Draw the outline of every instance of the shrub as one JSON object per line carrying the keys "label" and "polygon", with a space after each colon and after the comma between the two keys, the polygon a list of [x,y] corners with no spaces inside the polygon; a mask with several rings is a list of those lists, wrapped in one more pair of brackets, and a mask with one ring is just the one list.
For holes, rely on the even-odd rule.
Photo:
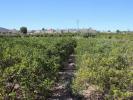
{"label": "shrub", "polygon": [[56,78],[58,72],[60,67],[61,67],[60,62],[61,62],[72,52],[70,51],[74,49],[76,43],[74,42],[76,41],[71,38],[55,38],[50,37],[46,38],[38,37],[28,37],[14,38],[10,38],[6,37],[8,38],[0,38],[0,66],[1,67],[0,72],[0,99],[43,99],[43,100],[49,95],[49,91]]}
{"label": "shrub", "polygon": [[78,70],[76,71],[76,75],[73,81],[73,86],[72,84],[73,92],[79,94],[83,95],[82,94],[82,92],[92,85],[96,87],[98,87],[99,91],[101,91],[104,96],[105,99],[122,99],[131,98],[129,97],[133,96],[133,90],[132,85],[133,87],[133,81],[132,76],[133,78],[132,66],[131,62],[133,62],[133,55],[129,55],[132,54],[133,47],[132,46],[132,41],[129,40],[129,38],[127,42],[125,38],[125,40],[124,42],[119,40],[110,39],[109,40],[107,36],[106,38],[90,38],[89,40],[84,38],[82,38],[78,40],[78,44],[76,49],[77,59],[76,57],[77,66]]}

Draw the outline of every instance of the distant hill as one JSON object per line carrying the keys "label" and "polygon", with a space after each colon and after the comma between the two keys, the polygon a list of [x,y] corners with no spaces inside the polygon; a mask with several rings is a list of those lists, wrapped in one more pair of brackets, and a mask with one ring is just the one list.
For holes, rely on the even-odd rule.
{"label": "distant hill", "polygon": [[4,28],[0,27],[0,32],[9,32],[11,30]]}

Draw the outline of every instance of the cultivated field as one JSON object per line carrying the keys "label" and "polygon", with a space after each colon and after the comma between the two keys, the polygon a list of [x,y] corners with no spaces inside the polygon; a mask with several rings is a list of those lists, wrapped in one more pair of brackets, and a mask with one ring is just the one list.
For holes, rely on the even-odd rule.
{"label": "cultivated field", "polygon": [[77,58],[76,61],[77,69],[75,77],[76,77],[73,81],[73,90],[75,93],[79,93],[83,95],[91,100],[100,100],[97,98],[110,100],[114,99],[118,100],[125,99],[132,99],[128,97],[132,97],[133,100],[133,35],[123,35],[118,34],[114,35],[100,35],[95,38],[82,38],[78,39],[77,43],[76,54]]}
{"label": "cultivated field", "polygon": [[12,37],[0,37],[0,99],[11,100],[17,99],[32,100],[38,99],[43,100],[48,99],[51,95],[51,89],[57,81],[59,76],[58,73],[62,70],[63,64],[69,57],[72,53],[74,55],[75,59],[73,66],[75,66],[74,75],[71,82],[69,83],[71,90],[73,96],[80,96],[89,100],[110,100],[114,99],[118,100],[125,99],[133,99],[133,34],[107,34],[87,35],[89,34],[83,35],[67,35],[59,35],[53,36],[55,35],[39,36],[32,36],[24,37],[26,36]]}

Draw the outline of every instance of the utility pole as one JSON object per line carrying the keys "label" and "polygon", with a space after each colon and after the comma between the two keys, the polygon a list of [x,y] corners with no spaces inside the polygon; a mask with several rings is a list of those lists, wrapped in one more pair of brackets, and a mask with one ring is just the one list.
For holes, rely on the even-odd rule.
{"label": "utility pole", "polygon": [[79,33],[80,32],[79,27],[79,20],[76,21],[77,27],[77,32]]}
{"label": "utility pole", "polygon": [[76,21],[77,27],[78,31],[79,29],[79,20]]}

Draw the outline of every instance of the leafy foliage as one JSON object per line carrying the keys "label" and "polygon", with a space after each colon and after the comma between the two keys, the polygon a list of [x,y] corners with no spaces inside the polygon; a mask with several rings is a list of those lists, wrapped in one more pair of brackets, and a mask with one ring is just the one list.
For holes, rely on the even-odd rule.
{"label": "leafy foliage", "polygon": [[26,34],[27,34],[27,27],[21,27],[20,30],[21,33]]}
{"label": "leafy foliage", "polygon": [[68,55],[73,52],[74,48],[75,48],[76,44],[75,40],[71,38],[56,38],[48,37],[50,38],[36,37],[32,37],[12,38],[9,37],[5,38],[0,38],[0,99],[20,99],[18,98],[25,99],[44,99],[49,95],[49,91],[52,85],[55,80],[60,67],[61,67],[60,63],[65,60]]}
{"label": "leafy foliage", "polygon": [[[73,81],[73,83],[72,87],[74,92],[82,94],[82,91],[86,89],[87,89],[88,85],[94,85],[104,94],[104,98],[107,99],[126,99],[129,97],[133,96],[133,68],[132,70],[133,62],[133,43],[129,38],[128,40],[126,39],[127,37],[123,35],[117,35],[117,37],[116,39],[113,35],[111,39],[110,39],[107,37],[101,37],[85,39],[80,38],[78,41],[78,45],[76,50],[77,58],[77,67],[78,69],[76,73],[76,77]],[[118,39],[119,36],[123,38],[124,39]]]}

